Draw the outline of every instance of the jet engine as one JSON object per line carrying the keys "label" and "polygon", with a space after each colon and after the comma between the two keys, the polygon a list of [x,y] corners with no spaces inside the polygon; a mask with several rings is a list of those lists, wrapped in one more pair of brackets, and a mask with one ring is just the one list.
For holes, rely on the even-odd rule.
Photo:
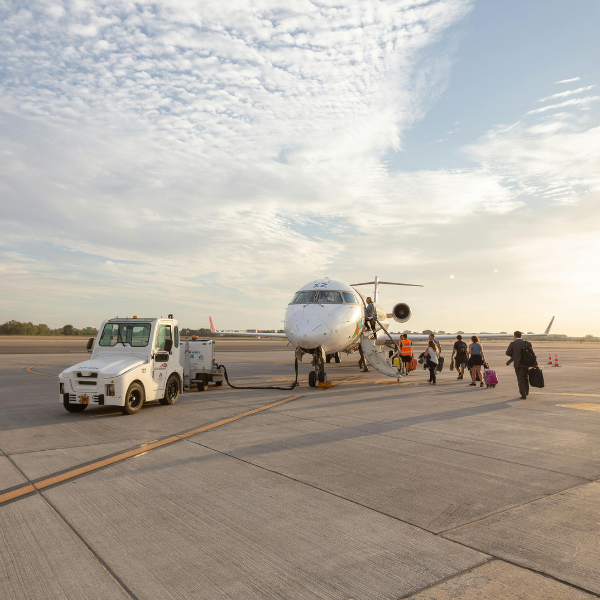
{"label": "jet engine", "polygon": [[411,311],[409,306],[405,303],[398,303],[393,307],[391,315],[396,322],[403,323],[407,321],[411,318]]}

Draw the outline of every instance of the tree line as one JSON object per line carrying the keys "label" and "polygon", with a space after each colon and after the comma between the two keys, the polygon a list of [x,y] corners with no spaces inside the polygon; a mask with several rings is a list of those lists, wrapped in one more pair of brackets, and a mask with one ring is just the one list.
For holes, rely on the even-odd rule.
{"label": "tree line", "polygon": [[81,329],[75,328],[72,324],[67,324],[60,328],[51,328],[44,324],[40,324],[36,325],[30,322],[21,322],[14,320],[6,322],[0,326],[0,335],[40,336],[57,336],[61,335],[68,336],[95,336],[98,332],[97,328],[89,327]]}

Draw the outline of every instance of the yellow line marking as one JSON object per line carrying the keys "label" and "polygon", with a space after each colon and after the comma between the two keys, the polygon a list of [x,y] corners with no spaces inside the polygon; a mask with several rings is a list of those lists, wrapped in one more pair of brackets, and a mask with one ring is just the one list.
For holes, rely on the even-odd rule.
{"label": "yellow line marking", "polygon": [[35,491],[34,487],[32,485],[28,485],[0,495],[0,504],[18,497],[29,493]]}
{"label": "yellow line marking", "polygon": [[31,370],[34,369],[36,365],[34,365],[27,368],[26,371],[30,372],[30,373],[39,375],[53,377],[57,377],[56,375],[52,375],[38,372]]}
{"label": "yellow line marking", "polygon": [[219,421],[214,423],[179,434],[173,435],[164,439],[144,444],[133,449],[57,475],[49,477],[38,482],[26,485],[9,492],[0,495],[0,504],[27,494],[73,478],[132,457],[147,453],[149,451],[209,430],[280,405],[302,397],[301,395],[296,395]]}
{"label": "yellow line marking", "polygon": [[548,392],[530,392],[530,396],[531,394],[538,395],[552,395],[571,396],[594,397],[600,397],[600,394],[595,394],[573,393],[568,393]]}
{"label": "yellow line marking", "polygon": [[382,381],[375,381],[374,384],[379,385],[401,385],[418,386],[420,382],[414,382],[400,381],[402,382],[392,380],[388,381],[389,380],[384,380]]}
{"label": "yellow line marking", "polygon": [[345,379],[336,381],[332,381],[331,384],[332,387],[342,383],[350,382],[351,381],[361,376],[359,375],[355,375],[357,376],[352,376]]}
{"label": "yellow line marking", "polygon": [[562,407],[593,411],[600,412],[600,404],[560,404],[556,406]]}

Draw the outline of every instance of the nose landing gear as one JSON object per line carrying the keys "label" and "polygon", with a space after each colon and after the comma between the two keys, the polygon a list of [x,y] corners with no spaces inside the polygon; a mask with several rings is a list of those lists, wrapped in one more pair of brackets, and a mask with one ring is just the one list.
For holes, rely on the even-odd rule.
{"label": "nose landing gear", "polygon": [[327,378],[324,365],[325,363],[322,350],[319,348],[313,355],[313,359],[312,364],[316,369],[310,372],[308,381],[310,387],[317,387],[318,383],[323,383],[327,381]]}

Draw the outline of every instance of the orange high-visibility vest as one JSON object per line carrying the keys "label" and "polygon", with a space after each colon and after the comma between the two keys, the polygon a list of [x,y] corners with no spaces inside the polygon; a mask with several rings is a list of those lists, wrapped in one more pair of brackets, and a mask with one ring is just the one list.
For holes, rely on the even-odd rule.
{"label": "orange high-visibility vest", "polygon": [[409,339],[402,339],[401,342],[400,352],[401,356],[412,356],[413,352],[412,351],[412,345]]}

